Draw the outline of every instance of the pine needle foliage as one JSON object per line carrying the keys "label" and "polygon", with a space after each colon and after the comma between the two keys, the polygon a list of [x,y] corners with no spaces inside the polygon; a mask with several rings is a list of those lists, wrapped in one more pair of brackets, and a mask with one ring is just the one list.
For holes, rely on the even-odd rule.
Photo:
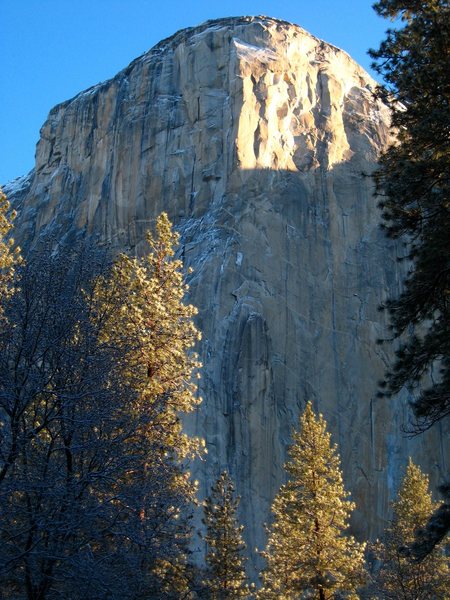
{"label": "pine needle foliage", "polygon": [[392,504],[393,512],[393,518],[387,531],[383,543],[379,543],[376,549],[377,557],[382,562],[377,581],[380,597],[390,600],[448,600],[450,596],[450,572],[447,557],[443,554],[442,545],[438,546],[421,562],[412,561],[405,550],[414,540],[415,528],[424,526],[436,507],[431,496],[428,477],[410,459],[405,475],[399,490],[397,500]]}
{"label": "pine needle foliage", "polygon": [[249,598],[249,589],[246,578],[243,554],[245,547],[242,537],[243,526],[238,525],[237,514],[239,499],[236,495],[233,483],[228,473],[223,472],[212,488],[210,496],[204,502],[204,523],[206,527],[205,539],[208,549],[206,560],[208,569],[205,585],[210,600],[232,600],[240,598]]}
{"label": "pine needle foliage", "polygon": [[302,598],[325,600],[340,598],[357,599],[357,587],[364,583],[364,544],[357,543],[353,537],[344,535],[350,515],[355,505],[347,499],[347,494],[344,488],[336,445],[331,445],[331,435],[326,429],[326,423],[322,415],[316,416],[309,402],[300,419],[300,429],[293,434],[293,443],[289,450],[290,459],[285,466],[289,476],[289,482],[282,486],[272,505],[274,520],[270,529],[267,548],[263,555],[267,561],[267,566],[262,575],[263,585],[258,598],[291,600]]}
{"label": "pine needle foliage", "polygon": [[174,258],[179,241],[179,234],[173,231],[166,212],[157,218],[156,235],[147,232],[148,254],[142,259],[121,254],[116,261],[109,279],[99,279],[97,290],[99,305],[118,304],[122,307],[105,326],[108,336],[115,345],[122,345],[128,349],[122,374],[138,392],[140,404],[148,411],[150,427],[148,434],[158,441],[162,450],[175,452],[179,458],[195,455],[200,449],[202,442],[183,433],[179,414],[192,412],[202,400],[196,396],[197,388],[194,378],[201,365],[192,349],[201,337],[193,322],[197,309],[183,301],[188,288],[183,279],[182,262]]}
{"label": "pine needle foliage", "polygon": [[[183,432],[181,416],[194,410],[201,401],[197,394],[196,376],[201,365],[193,349],[201,337],[193,322],[197,309],[183,300],[188,288],[184,282],[182,262],[174,257],[179,243],[179,234],[174,231],[166,212],[157,218],[155,234],[147,233],[148,254],[141,258],[121,254],[115,262],[108,278],[98,278],[96,294],[99,311],[111,305],[121,307],[112,315],[107,312],[104,330],[104,341],[125,349],[124,359],[119,367],[124,380],[136,393],[136,403],[130,410],[147,417],[136,433],[136,438],[145,440],[147,459],[139,471],[130,474],[131,478],[142,482],[142,490],[158,481],[160,467],[171,476],[163,482],[165,493],[174,499],[172,506],[163,506],[159,517],[160,523],[173,523],[170,527],[164,524],[162,528],[175,536],[179,555],[164,555],[164,549],[157,562],[155,572],[162,580],[165,598],[191,597],[188,587],[188,545],[191,533],[189,520],[195,501],[195,487],[184,468],[184,460],[195,456],[203,451],[203,440],[189,436]],[[147,510],[151,513],[159,508],[152,495],[142,494],[140,515],[143,522],[147,522]],[[158,516],[152,520],[157,523]]]}
{"label": "pine needle foliage", "polygon": [[10,297],[13,291],[13,287],[14,267],[21,261],[19,248],[13,249],[14,242],[13,239],[8,239],[8,235],[12,227],[12,222],[15,217],[15,212],[10,210],[10,204],[0,187],[0,318],[3,318],[4,310],[4,304]]}
{"label": "pine needle foliage", "polygon": [[[401,343],[382,384],[383,394],[390,396],[397,393],[405,386],[414,391],[412,433],[420,433],[450,414],[450,178],[450,7],[449,0],[379,0],[373,7],[379,15],[395,22],[395,28],[389,29],[379,49],[369,51],[375,62],[373,66],[383,78],[385,84],[379,87],[378,94],[390,106],[392,113],[392,132],[397,140],[382,156],[374,177],[377,193],[381,198],[383,225],[389,237],[404,241],[405,254],[410,266],[401,294],[390,298],[386,304],[390,316],[393,339]],[[450,529],[450,481],[440,488],[446,499],[435,512],[412,546],[414,554],[421,559],[439,543]]]}
{"label": "pine needle foliage", "polygon": [[419,433],[450,414],[450,240],[450,6],[448,0],[380,0],[373,6],[379,15],[395,22],[395,28],[389,29],[379,48],[369,52],[376,62],[372,65],[385,80],[378,93],[392,110],[392,132],[397,141],[382,155],[374,177],[377,193],[381,198],[383,225],[389,237],[402,240],[405,248],[404,259],[409,260],[410,268],[400,295],[389,299],[386,305],[390,315],[393,339],[400,340],[400,347],[384,382],[387,395],[395,394],[405,386],[417,391],[417,396],[412,405],[416,421],[412,430]]}

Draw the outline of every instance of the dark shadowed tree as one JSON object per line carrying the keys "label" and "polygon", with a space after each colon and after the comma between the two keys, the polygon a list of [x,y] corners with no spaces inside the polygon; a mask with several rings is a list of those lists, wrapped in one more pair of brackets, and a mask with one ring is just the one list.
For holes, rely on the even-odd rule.
{"label": "dark shadowed tree", "polygon": [[[373,5],[378,14],[395,21],[395,27],[389,30],[379,48],[370,52],[375,61],[374,66],[385,82],[378,93],[392,109],[392,131],[397,140],[383,155],[375,175],[376,190],[381,197],[384,226],[388,235],[404,241],[404,257],[410,265],[402,293],[387,302],[394,340],[399,340],[400,346],[384,383],[386,393],[391,396],[406,386],[414,392],[412,407],[415,418],[413,431],[422,432],[449,415],[450,407],[450,97],[450,8],[448,0],[381,0]],[[449,481],[441,489],[446,499],[422,531],[413,549],[417,557],[423,557],[446,533],[450,527]]]}
{"label": "dark shadowed tree", "polygon": [[434,0],[415,2],[400,0],[385,0],[374,5],[378,13],[386,17],[401,19],[401,28],[388,30],[387,37],[378,50],[370,53],[377,61],[374,66],[387,83],[379,92],[392,110],[392,127],[397,141],[383,155],[375,175],[377,190],[381,197],[384,225],[389,236],[403,239],[411,266],[401,295],[388,301],[387,306],[390,314],[394,337],[403,340],[395,361],[386,381],[389,392],[394,393],[406,385],[419,390],[413,406],[419,430],[426,429],[436,421],[448,415],[450,408],[450,305],[449,300],[450,274],[450,246],[448,234],[450,227],[450,11],[448,1]]}
{"label": "dark shadowed tree", "polygon": [[245,564],[243,553],[245,546],[242,537],[243,526],[238,525],[237,512],[239,500],[236,496],[233,483],[227,472],[223,472],[212,488],[210,496],[204,501],[204,523],[206,527],[205,539],[207,546],[206,562],[207,566],[205,585],[207,592],[207,597],[213,600],[232,600],[240,598],[249,598],[249,589],[245,572]]}

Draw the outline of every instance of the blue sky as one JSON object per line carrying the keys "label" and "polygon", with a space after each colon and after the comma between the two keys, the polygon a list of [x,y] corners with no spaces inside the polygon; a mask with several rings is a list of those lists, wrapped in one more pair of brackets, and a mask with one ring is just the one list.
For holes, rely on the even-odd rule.
{"label": "blue sky", "polygon": [[0,113],[0,184],[27,173],[33,167],[35,147],[39,137],[39,130],[51,108],[57,103],[72,97],[81,90],[113,76],[136,57],[179,29],[199,24],[209,19],[227,16],[264,14],[296,23],[317,36],[342,48],[368,70],[370,62],[366,49],[377,46],[389,24],[375,15],[371,5],[374,0],[243,0],[239,1],[175,0],[0,0],[0,58],[1,80]]}

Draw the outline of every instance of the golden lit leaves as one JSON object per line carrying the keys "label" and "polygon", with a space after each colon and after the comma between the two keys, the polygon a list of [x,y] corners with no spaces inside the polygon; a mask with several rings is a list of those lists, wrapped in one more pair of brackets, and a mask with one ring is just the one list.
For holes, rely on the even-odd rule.
{"label": "golden lit leaves", "polygon": [[289,451],[290,461],[285,465],[290,478],[287,484],[282,486],[272,505],[274,521],[270,531],[267,551],[263,554],[267,560],[267,567],[263,574],[263,587],[260,593],[260,598],[297,598],[304,593],[309,593],[308,597],[323,600],[334,598],[337,592],[345,593],[347,598],[357,598],[356,590],[364,581],[364,544],[358,544],[353,537],[344,535],[354,503],[347,500],[347,494],[344,489],[336,446],[331,446],[331,438],[322,415],[316,417],[309,402],[300,420],[300,428],[293,436],[293,443]]}
{"label": "golden lit leaves", "polygon": [[393,518],[389,527],[386,531],[384,542],[379,542],[374,546],[375,553],[381,564],[377,579],[377,586],[383,597],[401,600],[407,600],[415,598],[439,598],[446,599],[450,598],[450,572],[447,559],[441,547],[437,547],[421,562],[412,561],[405,551],[406,547],[415,540],[415,530],[425,525],[438,505],[432,501],[428,478],[410,458],[405,475],[400,487],[397,498],[392,504],[393,512]]}
{"label": "golden lit leaves", "polygon": [[162,447],[175,452],[181,457],[195,454],[201,447],[201,441],[183,434],[179,414],[191,412],[202,401],[198,396],[194,375],[201,365],[192,349],[201,337],[192,321],[198,309],[182,301],[189,287],[183,281],[182,262],[174,258],[176,248],[179,242],[179,235],[173,231],[168,216],[164,212],[157,220],[156,235],[146,234],[150,252],[142,259],[121,254],[114,264],[110,278],[99,280],[97,290],[99,304],[113,302],[121,308],[109,319],[105,330],[112,343],[122,345],[127,349],[126,360],[122,367],[124,377],[138,392],[139,404],[147,410],[150,417],[149,434],[157,437]]}
{"label": "golden lit leaves", "polygon": [[20,252],[19,248],[13,249],[14,240],[10,239],[8,241],[7,237],[12,227],[12,221],[15,217],[15,213],[13,210],[8,217],[10,205],[4,193],[0,190],[0,317],[3,317],[3,302],[10,297],[13,291],[12,282],[14,274],[14,267],[21,262]]}

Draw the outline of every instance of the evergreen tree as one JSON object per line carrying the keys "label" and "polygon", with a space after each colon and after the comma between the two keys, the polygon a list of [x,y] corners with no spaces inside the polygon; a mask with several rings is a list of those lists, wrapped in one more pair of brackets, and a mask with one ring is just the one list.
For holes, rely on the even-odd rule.
{"label": "evergreen tree", "polygon": [[230,600],[249,597],[249,588],[246,581],[243,554],[245,545],[242,539],[243,526],[238,525],[236,513],[239,501],[235,496],[235,490],[231,479],[227,472],[223,472],[212,488],[210,496],[204,502],[204,523],[206,527],[206,533],[205,538],[208,548],[206,559],[208,569],[205,584],[208,596],[213,600]]}
{"label": "evergreen tree", "polygon": [[370,53],[377,62],[373,65],[387,83],[378,92],[392,109],[392,131],[397,140],[382,156],[375,177],[377,193],[382,197],[383,220],[388,236],[403,239],[411,267],[400,296],[391,298],[387,304],[389,310],[394,338],[402,340],[396,359],[386,379],[387,393],[396,393],[405,385],[420,390],[413,404],[417,430],[422,431],[449,414],[450,410],[450,258],[449,232],[450,228],[450,154],[449,149],[450,119],[450,7],[448,0],[382,0],[373,5],[378,14],[399,22],[399,28],[389,30],[379,49]]}
{"label": "evergreen tree", "polygon": [[[383,78],[386,85],[379,88],[379,94],[392,110],[392,132],[397,141],[383,154],[375,174],[376,191],[382,197],[383,223],[388,236],[405,241],[405,258],[411,264],[402,293],[387,302],[394,339],[400,340],[400,347],[383,384],[387,395],[396,394],[404,385],[416,391],[416,396],[412,404],[415,417],[414,430],[419,433],[432,426],[435,422],[448,416],[450,411],[450,304],[449,300],[450,278],[450,154],[449,150],[450,122],[450,8],[448,0],[380,0],[373,6],[380,16],[396,21],[396,28],[389,30],[379,49],[369,52],[375,60],[374,67]],[[440,488],[445,500],[418,534],[418,538],[412,547],[414,554],[421,559],[444,537],[450,528],[450,479]]]}
{"label": "evergreen tree", "polygon": [[286,466],[290,481],[281,488],[272,505],[274,521],[270,530],[267,549],[264,555],[268,564],[262,574],[263,586],[259,594],[262,599],[280,598],[290,600],[305,598],[324,600],[335,598],[358,598],[356,590],[364,581],[364,544],[357,543],[353,537],[344,535],[350,514],[355,505],[346,498],[336,445],[331,445],[330,434],[326,430],[326,422],[321,414],[317,419],[309,402],[300,420],[300,430],[293,435],[293,443],[289,450],[290,459]]}
{"label": "evergreen tree", "polygon": [[20,264],[20,256],[19,249],[13,249],[13,239],[8,239],[8,235],[12,227],[12,221],[15,216],[15,212],[10,212],[10,205],[5,195],[0,188],[0,317],[3,317],[4,304],[10,296],[13,290],[12,283],[15,265]]}
{"label": "evergreen tree", "polygon": [[[192,305],[184,304],[183,299],[188,288],[183,279],[182,262],[174,258],[180,235],[173,231],[168,216],[164,212],[156,221],[156,235],[146,234],[150,252],[141,259],[122,254],[117,259],[108,278],[99,278],[96,293],[99,311],[112,304],[121,308],[105,319],[104,341],[124,349],[125,358],[120,367],[123,378],[138,396],[132,411],[145,415],[145,420],[135,434],[145,440],[146,459],[138,471],[130,474],[130,480],[139,481],[142,489],[140,514],[143,523],[160,521],[159,530],[176,552],[167,552],[164,547],[153,569],[163,581],[164,597],[189,597],[187,553],[191,530],[189,519],[195,499],[195,488],[181,462],[202,452],[203,440],[187,436],[182,429],[181,415],[195,409],[200,402],[194,377],[200,365],[192,349],[201,337],[192,320],[197,311]],[[165,493],[174,500],[172,505],[160,504],[160,493],[153,487],[161,468],[170,475]],[[144,493],[148,485],[149,494]]]}
{"label": "evergreen tree", "polygon": [[378,590],[382,598],[395,600],[438,599],[442,600],[450,598],[450,571],[448,565],[448,561],[441,548],[436,547],[421,563],[414,562],[405,553],[405,548],[413,542],[415,529],[425,524],[435,508],[429,489],[428,477],[410,460],[396,500],[393,504],[393,518],[385,536],[384,542],[378,545],[377,552],[381,565],[377,580]]}
{"label": "evergreen tree", "polygon": [[190,304],[184,304],[183,300],[188,288],[183,279],[182,262],[173,258],[179,242],[179,234],[173,231],[167,213],[162,213],[157,220],[155,237],[148,231],[147,240],[150,251],[142,260],[122,253],[114,264],[111,276],[98,282],[97,295],[99,306],[120,305],[120,309],[105,325],[105,337],[115,344],[126,348],[127,352],[122,374],[132,387],[138,392],[140,405],[149,415],[149,436],[158,441],[162,451],[176,452],[177,456],[183,458],[197,453],[203,442],[196,438],[191,438],[182,432],[180,413],[188,413],[195,409],[201,401],[196,394],[197,386],[194,380],[195,373],[201,365],[192,349],[201,337],[192,320],[198,310]]}

